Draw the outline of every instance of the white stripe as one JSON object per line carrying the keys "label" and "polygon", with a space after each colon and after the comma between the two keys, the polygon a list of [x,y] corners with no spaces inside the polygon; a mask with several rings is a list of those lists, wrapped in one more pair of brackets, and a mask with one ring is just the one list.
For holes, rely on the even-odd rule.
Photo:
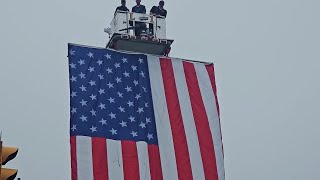
{"label": "white stripe", "polygon": [[198,139],[197,132],[191,105],[190,98],[188,91],[187,82],[186,82],[184,70],[182,61],[180,60],[173,59],[172,62],[175,79],[178,95],[182,116],[188,147],[193,177],[193,179],[198,180],[205,179],[204,171],[203,166],[199,143]]}
{"label": "white stripe", "polygon": [[216,105],[216,100],[213,91],[209,76],[205,67],[205,65],[198,63],[194,63],[195,68],[198,80],[201,93],[204,104],[208,118],[211,132],[214,143],[214,147],[216,160],[217,167],[219,180],[224,180],[225,178],[224,165],[224,161],[222,145],[220,126],[220,123]]}
{"label": "white stripe", "polygon": [[148,149],[148,144],[145,142],[138,142],[136,143],[137,147],[138,156],[139,166],[140,180],[149,180],[151,179],[150,172],[149,160]]}
{"label": "white stripe", "polygon": [[108,169],[109,179],[111,180],[115,179],[118,180],[122,180],[124,179],[123,168],[122,150],[121,145],[121,141],[117,141],[109,139],[106,140],[107,144],[107,153],[108,165]]}
{"label": "white stripe", "polygon": [[157,132],[160,155],[162,171],[164,180],[173,180],[178,179],[178,175],[177,171],[176,160],[173,141],[171,130],[171,128],[166,101],[162,76],[159,58],[152,56],[148,56],[148,60],[149,72],[151,84],[153,102]]}
{"label": "white stripe", "polygon": [[76,142],[77,162],[77,168],[78,180],[93,180],[93,171],[92,152],[92,144],[91,137],[79,136],[77,136]]}

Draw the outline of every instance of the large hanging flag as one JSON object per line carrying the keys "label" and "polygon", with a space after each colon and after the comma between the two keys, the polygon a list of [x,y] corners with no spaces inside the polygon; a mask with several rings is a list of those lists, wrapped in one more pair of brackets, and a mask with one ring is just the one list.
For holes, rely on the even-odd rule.
{"label": "large hanging flag", "polygon": [[179,59],[140,54],[125,53],[102,48],[95,48],[69,44],[70,92],[71,105],[70,135],[72,180],[119,180],[123,179],[138,180],[163,180],[187,180],[191,179],[198,180],[224,180],[224,161],[215,82],[213,64],[188,61]]}

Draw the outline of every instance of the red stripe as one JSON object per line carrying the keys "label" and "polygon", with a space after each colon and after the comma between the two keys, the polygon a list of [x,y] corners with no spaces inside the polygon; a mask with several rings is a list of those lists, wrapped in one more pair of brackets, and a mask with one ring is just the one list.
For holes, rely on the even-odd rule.
{"label": "red stripe", "polygon": [[179,179],[188,180],[193,179],[187,142],[183,123],[180,106],[174,76],[173,70],[172,63],[170,59],[160,59],[160,63],[162,72],[164,87],[167,104],[169,117],[170,121],[172,134],[174,145],[176,159],[178,175]]}
{"label": "red stripe", "polygon": [[138,155],[137,151],[136,142],[132,141],[121,141],[122,149],[123,167],[124,175],[124,179],[127,180],[138,180],[140,179],[139,170],[139,166]]}
{"label": "red stripe", "polygon": [[203,163],[204,171],[206,179],[214,180],[218,180],[218,176],[215,157],[214,150],[212,135],[210,129],[207,115],[205,109],[196,74],[195,69],[192,63],[188,62],[183,62],[184,69],[188,88],[189,93],[191,102],[192,109],[196,126],[200,146],[200,150]]}
{"label": "red stripe", "polygon": [[161,164],[160,158],[159,147],[156,145],[148,145],[148,152],[150,168],[151,179],[154,180],[162,180],[163,178]]}
{"label": "red stripe", "polygon": [[92,149],[93,167],[93,174],[94,180],[108,180],[108,167],[107,154],[107,150],[106,139],[104,138],[98,138],[94,137],[96,138],[92,138]]}
{"label": "red stripe", "polygon": [[[217,92],[215,77],[214,65],[212,63],[211,65],[207,65],[206,68],[209,76],[213,91],[215,97],[217,110],[219,118],[219,120],[220,128],[219,126],[221,137],[221,141],[222,139],[221,123],[220,118],[220,109],[218,101]],[[222,150],[224,154],[224,148],[222,143]]]}
{"label": "red stripe", "polygon": [[75,136],[71,136],[70,139],[71,155],[71,178],[72,180],[76,180],[78,179],[77,172],[77,160],[76,145],[76,138]]}
{"label": "red stripe", "polygon": [[216,101],[216,105],[219,117],[220,117],[220,111],[217,95],[217,91],[215,77],[214,69],[214,65],[212,63],[211,65],[207,65],[206,67],[210,80],[212,86]]}

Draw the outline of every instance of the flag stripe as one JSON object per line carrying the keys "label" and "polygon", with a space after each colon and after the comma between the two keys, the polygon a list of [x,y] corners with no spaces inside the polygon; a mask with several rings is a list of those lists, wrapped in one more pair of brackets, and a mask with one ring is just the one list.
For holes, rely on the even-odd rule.
{"label": "flag stripe", "polygon": [[77,152],[76,147],[76,136],[71,136],[70,139],[71,155],[71,174],[72,180],[76,180],[78,179],[77,174],[77,155],[76,150]]}
{"label": "flag stripe", "polygon": [[207,83],[210,81],[209,76],[207,73],[202,73],[206,71],[206,70],[205,66],[201,64],[196,64],[195,68],[199,82],[200,89],[201,93],[205,98],[203,98],[203,100],[208,117],[209,121],[209,125],[212,133],[212,138],[213,138],[215,154],[216,158],[217,168],[219,179],[220,180],[224,179],[225,172],[224,171],[224,164],[223,153],[222,142],[219,117],[217,109],[215,96],[211,84]]}
{"label": "flag stripe", "polygon": [[107,162],[108,160],[109,179],[112,180],[116,179],[117,180],[122,180],[124,179],[123,170],[123,165],[122,152],[121,141],[111,140],[112,139],[107,139],[107,157],[108,155]]}
{"label": "flag stripe", "polygon": [[217,172],[216,161],[214,153],[214,149],[211,131],[210,131],[208,119],[202,99],[202,97],[199,86],[198,81],[193,63],[187,62],[183,62],[186,78],[189,93],[193,112],[197,131],[199,141],[202,160],[203,161],[204,171],[206,179],[214,180],[218,180],[218,176]]}
{"label": "flag stripe", "polygon": [[[211,65],[207,65],[206,67],[210,80],[211,84],[215,97],[217,110],[219,118],[220,131],[221,141],[222,143],[222,135],[221,126],[220,113],[220,109],[218,101],[217,92],[215,77],[214,65],[212,63]],[[224,157],[224,151],[223,142],[222,144],[222,151]]]}
{"label": "flag stripe", "polygon": [[165,93],[169,115],[169,119],[170,121],[173,140],[174,144],[176,159],[177,166],[179,179],[193,179],[188,148],[182,117],[176,87],[171,60],[169,59],[160,59],[160,61],[162,72]]}
{"label": "flag stripe", "polygon": [[93,166],[93,170],[94,180],[108,180],[108,169],[107,164],[108,166],[107,155],[107,149],[106,140],[105,138],[101,138],[93,137],[92,140],[92,148]]}
{"label": "flag stripe", "polygon": [[172,61],[173,69],[174,73],[175,81],[177,85],[177,90],[182,114],[182,118],[186,134],[187,141],[190,158],[191,166],[193,174],[193,179],[205,179],[201,155],[198,138],[194,120],[194,117],[193,117],[191,104],[188,92],[186,89],[188,89],[186,82],[183,66],[182,61],[176,60]]}
{"label": "flag stripe", "polygon": [[215,79],[214,65],[212,63],[211,65],[207,65],[206,67],[209,77],[213,91],[215,96],[216,102],[217,111],[220,118],[220,109],[217,96],[217,91]]}
{"label": "flag stripe", "polygon": [[93,178],[93,171],[92,152],[92,148],[91,137],[79,136],[77,136],[76,145],[77,157],[77,161],[78,173],[77,171],[78,176],[78,180],[92,180]]}
{"label": "flag stripe", "polygon": [[163,178],[161,164],[160,158],[159,147],[156,145],[148,145],[148,152],[149,158],[150,170],[151,180],[162,180]]}
{"label": "flag stripe", "polygon": [[159,149],[162,171],[163,175],[163,179],[169,180],[177,180],[178,178],[177,168],[172,135],[171,131],[171,127],[168,113],[167,104],[164,91],[163,81],[160,64],[159,58],[154,56],[148,55],[148,63],[151,86],[153,102],[155,118],[156,125],[158,138]]}
{"label": "flag stripe", "polygon": [[139,172],[139,165],[137,149],[136,142],[123,140],[124,141],[121,141],[122,150],[123,164],[124,179],[127,180],[138,180],[140,179]]}
{"label": "flag stripe", "polygon": [[148,144],[145,142],[141,142],[141,141],[136,143],[137,145],[138,158],[139,164],[139,169],[140,179],[150,179],[150,168],[149,164],[148,149]]}

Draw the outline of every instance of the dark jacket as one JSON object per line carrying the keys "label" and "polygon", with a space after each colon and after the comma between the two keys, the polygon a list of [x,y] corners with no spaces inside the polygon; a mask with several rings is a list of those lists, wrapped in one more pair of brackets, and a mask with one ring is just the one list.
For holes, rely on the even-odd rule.
{"label": "dark jacket", "polygon": [[140,6],[137,5],[132,8],[132,12],[139,13],[147,14],[146,13],[146,9],[144,5],[138,5]]}
{"label": "dark jacket", "polygon": [[153,6],[151,10],[150,11],[152,14],[161,16],[166,17],[167,15],[167,11],[164,9],[160,9],[159,6]]}

